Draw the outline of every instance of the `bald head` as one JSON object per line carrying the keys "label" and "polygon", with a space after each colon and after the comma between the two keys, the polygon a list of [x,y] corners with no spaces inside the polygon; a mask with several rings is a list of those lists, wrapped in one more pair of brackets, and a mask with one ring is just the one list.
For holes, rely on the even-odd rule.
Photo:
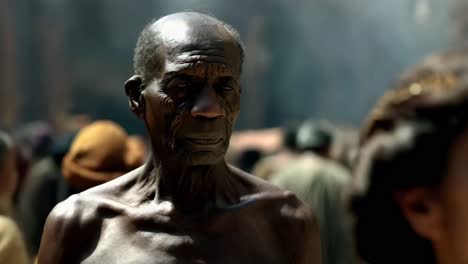
{"label": "bald head", "polygon": [[145,27],[139,37],[135,51],[134,58],[134,68],[135,74],[140,75],[144,82],[149,82],[156,77],[159,77],[163,69],[165,61],[174,59],[177,56],[179,60],[185,56],[192,57],[190,52],[194,50],[199,50],[206,54],[217,56],[216,52],[223,51],[223,56],[228,53],[229,57],[225,62],[228,66],[237,68],[240,72],[244,54],[244,50],[243,45],[236,30],[230,26],[219,20],[208,15],[195,12],[183,12],[169,15],[152,22]]}

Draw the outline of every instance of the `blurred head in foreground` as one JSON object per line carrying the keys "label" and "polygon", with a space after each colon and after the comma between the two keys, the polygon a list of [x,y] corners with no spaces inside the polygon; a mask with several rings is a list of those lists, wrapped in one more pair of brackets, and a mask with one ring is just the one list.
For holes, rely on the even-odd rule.
{"label": "blurred head in foreground", "polygon": [[355,169],[356,183],[356,196],[353,202],[353,210],[357,217],[356,229],[357,249],[362,258],[370,263],[468,263],[468,190],[468,93],[468,58],[466,51],[454,51],[429,57],[404,75],[395,88],[382,97],[370,115],[361,135],[361,152]]}

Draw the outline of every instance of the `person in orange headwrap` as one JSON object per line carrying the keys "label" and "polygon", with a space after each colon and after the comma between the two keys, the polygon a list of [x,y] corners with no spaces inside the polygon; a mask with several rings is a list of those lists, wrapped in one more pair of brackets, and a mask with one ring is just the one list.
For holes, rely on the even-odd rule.
{"label": "person in orange headwrap", "polygon": [[142,165],[145,158],[145,147],[143,141],[138,137],[129,137],[123,128],[111,121],[96,121],[80,130],[73,142],[69,151],[62,161],[62,173],[66,180],[75,187],[81,190],[85,190],[113,179]]}

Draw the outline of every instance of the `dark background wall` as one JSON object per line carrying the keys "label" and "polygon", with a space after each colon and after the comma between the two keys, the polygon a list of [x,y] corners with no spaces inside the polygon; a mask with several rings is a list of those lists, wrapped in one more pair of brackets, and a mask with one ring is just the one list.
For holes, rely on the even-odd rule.
{"label": "dark background wall", "polygon": [[310,118],[324,118],[351,125],[359,125],[376,100],[403,70],[429,53],[463,45],[463,38],[459,35],[460,21],[453,12],[468,1],[444,0],[273,0],[256,1],[244,0],[229,1],[201,0],[160,1],[154,0],[0,0],[0,110],[0,126],[14,126],[23,122],[40,119],[60,123],[73,114],[88,114],[94,118],[108,118],[119,122],[132,132],[142,131],[143,127],[129,112],[122,84],[132,73],[132,53],[138,35],[143,26],[154,18],[176,11],[197,10],[211,14],[231,24],[239,30],[247,49],[243,85],[243,104],[237,127],[241,129],[279,126]]}

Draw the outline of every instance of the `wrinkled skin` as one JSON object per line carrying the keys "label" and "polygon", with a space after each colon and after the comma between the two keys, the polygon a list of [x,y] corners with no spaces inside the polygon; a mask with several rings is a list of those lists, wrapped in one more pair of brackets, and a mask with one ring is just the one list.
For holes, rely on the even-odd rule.
{"label": "wrinkled skin", "polygon": [[136,115],[144,121],[151,137],[153,156],[144,166],[115,180],[71,197],[56,207],[48,217],[39,253],[39,264],[57,263],[247,263],[320,263],[320,248],[317,224],[310,209],[293,195],[226,164],[224,159],[232,129],[240,107],[240,80],[241,58],[239,48],[230,32],[218,21],[208,16],[196,13],[178,13],[162,18],[150,26],[164,44],[164,50],[155,55],[156,71],[154,79],[146,81],[143,76],[135,75],[127,81],[125,86],[131,108]]}

